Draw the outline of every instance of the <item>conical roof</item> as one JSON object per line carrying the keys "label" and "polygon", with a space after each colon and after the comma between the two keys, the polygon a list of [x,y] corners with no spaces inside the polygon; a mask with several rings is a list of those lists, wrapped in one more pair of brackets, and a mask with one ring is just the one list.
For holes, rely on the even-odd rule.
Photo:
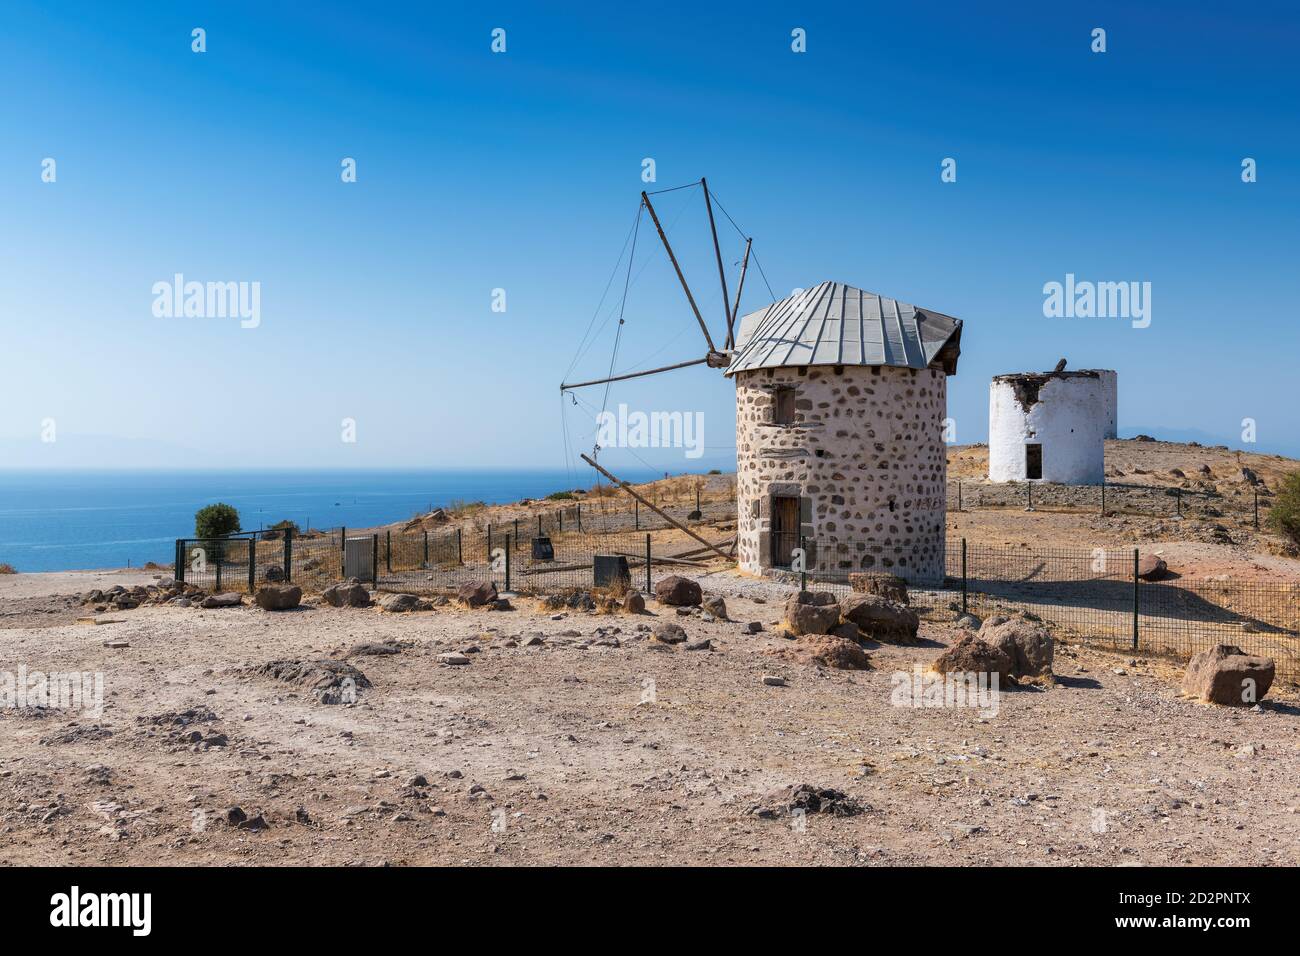
{"label": "conical roof", "polygon": [[737,327],[736,352],[725,374],[766,368],[825,365],[906,367],[917,369],[936,367],[955,375],[960,349],[961,320],[840,283],[827,281],[743,317]]}

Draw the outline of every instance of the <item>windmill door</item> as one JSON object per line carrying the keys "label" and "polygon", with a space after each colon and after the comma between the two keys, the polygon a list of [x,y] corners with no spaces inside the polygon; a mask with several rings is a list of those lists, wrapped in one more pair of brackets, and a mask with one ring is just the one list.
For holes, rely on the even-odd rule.
{"label": "windmill door", "polygon": [[788,567],[792,564],[793,550],[799,546],[800,514],[800,502],[799,497],[774,496],[772,500],[772,518],[770,539],[772,548],[771,563],[773,567]]}

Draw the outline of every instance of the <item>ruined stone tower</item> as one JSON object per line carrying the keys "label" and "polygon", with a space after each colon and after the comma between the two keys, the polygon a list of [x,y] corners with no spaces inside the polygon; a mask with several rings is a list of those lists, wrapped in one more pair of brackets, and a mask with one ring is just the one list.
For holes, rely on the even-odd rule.
{"label": "ruined stone tower", "polygon": [[993,481],[1041,481],[1065,484],[1100,484],[1104,479],[1104,440],[1116,434],[1117,375],[1113,370],[1065,370],[1063,364],[1051,373],[1013,373],[995,376],[990,384],[989,427],[989,478]]}
{"label": "ruined stone tower", "polygon": [[825,282],[742,318],[738,326],[737,351],[726,373],[735,379],[737,391],[737,549],[741,569],[755,572],[791,566],[793,552],[803,540],[810,571],[889,571],[917,581],[938,581],[944,576],[946,519],[946,377],[955,373],[960,352],[961,321],[839,283]]}

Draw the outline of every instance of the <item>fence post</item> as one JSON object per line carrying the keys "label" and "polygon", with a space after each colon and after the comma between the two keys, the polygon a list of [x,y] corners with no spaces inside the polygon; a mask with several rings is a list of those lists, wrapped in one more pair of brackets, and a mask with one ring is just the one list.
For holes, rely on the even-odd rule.
{"label": "fence post", "polygon": [[[1259,530],[1259,493],[1257,487],[1254,491],[1254,526],[1255,530]],[[1277,527],[1276,520],[1274,527]]]}
{"label": "fence post", "polygon": [[248,587],[250,595],[254,594],[256,589],[256,545],[257,539],[255,535],[249,537],[248,548]]}
{"label": "fence post", "polygon": [[214,593],[221,593],[222,575],[221,550],[219,548],[215,550],[214,558],[215,572],[215,580]]}
{"label": "fence post", "polygon": [[346,526],[341,526],[340,531],[340,547],[341,551],[340,570],[340,577],[346,576]]}
{"label": "fence post", "polygon": [[462,529],[458,526],[456,530],[457,552],[457,561],[458,565],[463,565],[462,533]]}
{"label": "fence post", "polygon": [[634,501],[634,530],[639,530],[639,501]]}
{"label": "fence post", "polygon": [[558,519],[558,532],[561,533],[563,532],[563,506],[557,511]]}
{"label": "fence post", "polygon": [[492,545],[493,539],[492,528],[492,524],[489,522],[486,529],[486,558],[490,568],[492,557]]}
{"label": "fence post", "polygon": [[372,534],[372,585],[377,587],[378,579],[378,534]]}
{"label": "fence post", "polygon": [[1106,513],[1106,485],[1103,477],[1101,485],[1101,507],[1100,512],[1103,517]]}
{"label": "fence post", "polygon": [[1032,489],[1032,482],[1028,481],[1026,482],[1028,501],[1027,510],[1033,510]]}
{"label": "fence post", "polygon": [[1176,504],[1176,513],[1180,518],[1182,514],[1181,509],[1181,488],[1175,488]]}
{"label": "fence post", "polygon": [[291,582],[292,550],[292,529],[286,527],[284,531],[283,561],[284,569],[284,583],[287,584]]}
{"label": "fence post", "polygon": [[806,569],[807,563],[805,543],[805,537],[801,534],[799,540],[799,548],[801,553],[800,562],[800,591],[807,591],[807,574]]}
{"label": "fence post", "polygon": [[519,530],[519,521],[516,517],[513,522],[513,532],[516,546],[518,544]]}
{"label": "fence post", "polygon": [[1133,552],[1133,610],[1132,633],[1132,647],[1136,652],[1139,642],[1139,549],[1135,548]]}
{"label": "fence post", "polygon": [[652,556],[651,549],[651,535],[647,532],[645,545],[646,567],[646,590],[648,594],[653,593],[651,583],[651,560]]}
{"label": "fence post", "polygon": [[386,572],[390,574],[392,573],[391,551],[391,529],[386,529]]}
{"label": "fence post", "polygon": [[505,567],[504,572],[505,576],[504,581],[506,591],[511,591],[511,537],[507,535],[505,541]]}
{"label": "fence post", "polygon": [[968,613],[968,583],[967,560],[967,539],[961,538],[961,564],[962,586],[962,610],[963,614]]}
{"label": "fence post", "polygon": [[537,516],[537,537],[543,537],[542,517],[539,513]]}
{"label": "fence post", "polygon": [[957,483],[958,496],[957,511],[960,512],[963,510],[962,487],[960,479]]}
{"label": "fence post", "polygon": [[423,565],[426,566],[429,564],[429,538],[427,529],[423,531]]}
{"label": "fence post", "polygon": [[185,583],[185,563],[187,557],[185,551],[185,539],[177,539],[176,544],[175,580],[182,584]]}
{"label": "fence post", "polygon": [[582,531],[582,520],[581,502],[578,502],[576,506],[576,512],[577,530],[580,534]]}

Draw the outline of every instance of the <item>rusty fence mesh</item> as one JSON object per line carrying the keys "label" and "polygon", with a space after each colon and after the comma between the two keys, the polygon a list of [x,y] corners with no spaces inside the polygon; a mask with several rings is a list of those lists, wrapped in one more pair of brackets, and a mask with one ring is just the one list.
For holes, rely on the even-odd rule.
{"label": "rusty fence mesh", "polygon": [[[1013,546],[970,545],[960,541],[947,544],[943,580],[924,579],[895,567],[891,571],[908,580],[912,603],[924,608],[988,615],[1008,611],[1029,611],[1039,616],[1069,640],[1184,658],[1220,643],[1236,645],[1248,653],[1273,657],[1279,677],[1300,683],[1300,582],[1185,577],[1170,573],[1163,580],[1147,581],[1137,576],[1141,552],[1131,549],[1035,549]],[[852,589],[854,572],[841,557],[872,552],[870,542],[819,539],[809,551],[818,566],[807,570],[803,579],[808,587],[846,593]]]}

